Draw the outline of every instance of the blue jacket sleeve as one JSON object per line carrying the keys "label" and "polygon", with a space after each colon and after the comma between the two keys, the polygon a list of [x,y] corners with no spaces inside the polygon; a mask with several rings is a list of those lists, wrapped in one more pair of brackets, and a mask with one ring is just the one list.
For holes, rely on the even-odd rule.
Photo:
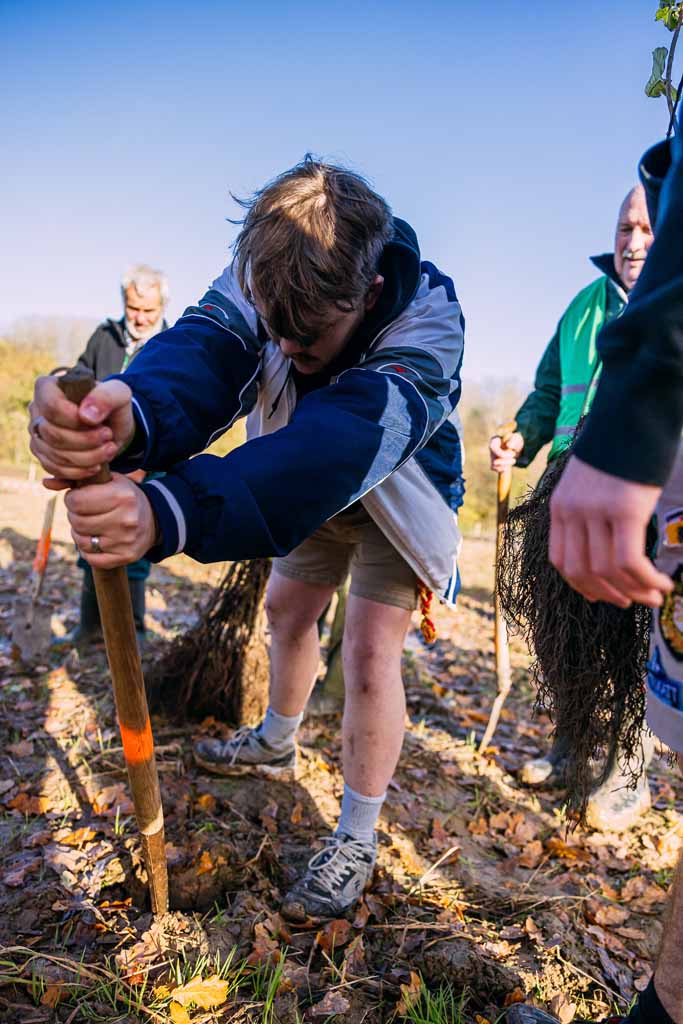
{"label": "blue jacket sleeve", "polygon": [[176,325],[147,342],[125,372],[108,379],[121,379],[131,387],[137,431],[132,444],[111,466],[119,472],[128,472],[141,466],[151,471],[164,470],[206,448],[239,418],[249,412],[256,398],[260,365],[260,343],[238,309],[223,295],[210,289],[197,307],[189,307]]}
{"label": "blue jacket sleeve", "polygon": [[204,454],[174,467],[163,479],[143,484],[162,531],[162,543],[148,554],[156,562],[180,550],[202,562],[286,554],[332,516],[345,508],[381,481],[419,448],[429,431],[427,405],[411,381],[371,369],[352,368],[335,383],[301,399],[289,424],[275,433],[251,440],[223,458]]}
{"label": "blue jacket sleeve", "polygon": [[623,314],[602,331],[598,345],[604,368],[591,412],[575,450],[578,457],[592,466],[622,478],[645,484],[663,485],[671,471],[680,440],[683,422],[683,207],[683,126],[679,119],[678,132],[671,147],[672,163],[663,185],[655,231],[655,239],[642,272]]}

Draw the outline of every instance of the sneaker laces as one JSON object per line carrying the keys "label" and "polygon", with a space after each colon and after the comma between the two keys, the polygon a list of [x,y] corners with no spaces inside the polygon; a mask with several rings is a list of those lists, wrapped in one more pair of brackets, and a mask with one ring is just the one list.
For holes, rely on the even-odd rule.
{"label": "sneaker laces", "polygon": [[324,848],[313,856],[308,863],[308,870],[317,875],[321,882],[330,887],[340,887],[345,880],[345,875],[349,865],[357,870],[368,869],[367,854],[374,855],[374,848],[372,844],[366,841],[336,835],[319,837],[326,844]]}
{"label": "sneaker laces", "polygon": [[222,744],[221,749],[221,756],[226,756],[231,749],[232,753],[230,760],[230,764],[234,764],[242,748],[251,736],[256,733],[252,726],[243,726],[235,731],[231,737]]}

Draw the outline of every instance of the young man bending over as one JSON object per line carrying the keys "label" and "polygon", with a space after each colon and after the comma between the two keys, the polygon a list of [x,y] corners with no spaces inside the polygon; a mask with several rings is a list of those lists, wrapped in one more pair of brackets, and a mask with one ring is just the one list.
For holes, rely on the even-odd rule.
{"label": "young man bending over", "polygon": [[[344,791],[338,827],[284,901],[283,910],[292,920],[339,915],[357,900],[371,877],[376,854],[375,825],[402,746],[406,710],[400,670],[403,642],[421,583],[452,604],[459,584],[456,560],[460,540],[455,513],[463,494],[459,403],[464,321],[451,279],[421,258],[415,234],[360,177],[344,169],[308,158],[261,189],[248,204],[232,263],[176,325],[149,341],[127,371],[97,386],[78,408],[65,400],[53,379],[39,379],[31,409],[32,449],[52,478],[53,490],[90,475],[107,460],[116,472],[112,483],[71,491],[66,498],[75,543],[93,567],[111,567],[145,556],[156,562],[181,550],[201,562],[274,556],[266,604],[272,637],[270,705],[259,728],[239,730],[229,741],[204,740],[195,747],[197,762],[213,772],[292,772],[296,762],[295,737],[318,667],[318,617],[347,573],[352,574],[344,642],[345,708],[342,729]],[[222,459],[207,454],[191,458],[246,414],[248,442]],[[166,471],[163,479],[137,485],[121,475],[137,468]]]}

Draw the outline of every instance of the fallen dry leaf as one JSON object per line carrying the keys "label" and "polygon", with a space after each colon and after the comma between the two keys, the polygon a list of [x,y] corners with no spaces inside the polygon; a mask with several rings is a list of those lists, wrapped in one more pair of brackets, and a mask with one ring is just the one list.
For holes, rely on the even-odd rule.
{"label": "fallen dry leaf", "polygon": [[247,958],[247,962],[252,966],[260,966],[267,963],[275,963],[279,956],[279,947],[277,941],[274,940],[266,927],[263,923],[259,922],[254,927],[254,940],[251,952]]}
{"label": "fallen dry leaf", "polygon": [[303,819],[303,806],[301,802],[297,802],[294,806],[291,813],[290,818],[290,823],[294,825],[300,825]]}
{"label": "fallen dry leaf", "polygon": [[119,814],[124,815],[132,813],[134,809],[132,802],[127,794],[124,783],[117,783],[99,790],[93,801],[92,808],[94,815],[109,817],[114,817],[118,808]]}
{"label": "fallen dry leaf", "polygon": [[291,943],[292,936],[290,928],[280,913],[276,911],[267,918],[264,922],[265,927],[274,938],[278,939],[287,944]]}
{"label": "fallen dry leaf", "polygon": [[32,873],[37,869],[41,862],[41,857],[35,857],[30,860],[23,863],[17,866],[5,874],[2,879],[3,883],[10,888],[17,888],[23,885],[27,875]]}
{"label": "fallen dry leaf", "polygon": [[65,994],[64,984],[61,982],[56,982],[48,985],[40,1000],[41,1004],[51,1008],[55,1007]]}
{"label": "fallen dry leaf", "polygon": [[611,903],[602,904],[596,900],[591,899],[586,901],[584,908],[586,919],[590,922],[599,925],[607,926],[620,925],[624,923],[629,916],[629,912],[624,908]]}
{"label": "fallen dry leaf", "polygon": [[352,929],[352,925],[347,919],[336,919],[327,923],[324,928],[319,931],[316,936],[316,941],[326,954],[345,945],[350,940]]}
{"label": "fallen dry leaf", "polygon": [[540,863],[543,858],[544,850],[542,842],[535,839],[525,844],[518,859],[519,865],[524,868],[535,869]]}
{"label": "fallen dry leaf", "polygon": [[313,1017],[344,1014],[350,1009],[351,1003],[337,990],[329,990],[322,1000],[311,1008],[309,1012]]}
{"label": "fallen dry leaf", "polygon": [[504,999],[503,1005],[505,1009],[515,1003],[520,1003],[525,1001],[525,995],[521,988],[517,987],[512,990],[513,991],[507,993]]}
{"label": "fallen dry leaf", "polygon": [[440,819],[434,818],[431,824],[431,845],[435,852],[439,852],[448,848],[452,842],[452,837],[446,832]]}
{"label": "fallen dry leaf", "polygon": [[197,876],[201,876],[214,870],[214,864],[211,858],[210,851],[204,850],[200,857],[196,872]]}
{"label": "fallen dry leaf", "polygon": [[365,948],[362,934],[357,934],[349,944],[344,954],[343,963],[346,973],[353,977],[364,976],[367,972],[367,966],[365,956]]}
{"label": "fallen dry leaf", "polygon": [[174,1001],[170,1003],[168,1008],[170,1018],[173,1024],[191,1024],[191,1018],[182,1004]]}
{"label": "fallen dry leaf", "polygon": [[50,799],[44,796],[30,796],[28,793],[22,792],[8,802],[6,806],[16,810],[23,814],[32,815],[42,815],[53,809]]}
{"label": "fallen dry leaf", "polygon": [[396,1009],[397,1016],[405,1016],[409,1013],[410,1009],[419,999],[422,991],[423,985],[420,975],[413,971],[410,971],[410,981],[400,985],[401,997]]}
{"label": "fallen dry leaf", "polygon": [[591,855],[588,851],[577,845],[570,845],[558,837],[550,837],[546,842],[546,850],[550,855],[558,858],[587,863],[591,862]]}
{"label": "fallen dry leaf", "polygon": [[68,846],[77,847],[96,838],[97,832],[91,828],[87,827],[83,827],[78,829],[64,833],[61,831],[55,834],[55,840]]}
{"label": "fallen dry leaf", "polygon": [[538,943],[542,943],[543,939],[543,934],[540,928],[537,926],[532,917],[528,916],[525,921],[524,926],[524,930],[529,938]]}
{"label": "fallen dry leaf", "polygon": [[647,934],[640,929],[632,927],[616,927],[614,930],[617,935],[628,940],[647,940]]}
{"label": "fallen dry leaf", "polygon": [[212,975],[204,980],[198,975],[189,982],[172,990],[170,994],[172,999],[183,1006],[195,1005],[203,1009],[210,1009],[222,1005],[227,999],[229,985],[228,981],[222,979],[217,975]]}
{"label": "fallen dry leaf", "polygon": [[34,753],[34,745],[32,741],[26,740],[22,740],[15,743],[7,745],[5,749],[10,755],[19,758],[30,756]]}
{"label": "fallen dry leaf", "polygon": [[552,1015],[558,1018],[561,1024],[570,1024],[576,1014],[577,1006],[563,993],[561,992],[554,995],[549,1002],[549,1008]]}
{"label": "fallen dry leaf", "polygon": [[476,835],[485,835],[488,831],[488,824],[486,820],[482,815],[473,821],[469,822],[467,827],[471,834]]}
{"label": "fallen dry leaf", "polygon": [[214,814],[217,809],[217,799],[210,793],[203,793],[196,798],[196,805],[207,814]]}

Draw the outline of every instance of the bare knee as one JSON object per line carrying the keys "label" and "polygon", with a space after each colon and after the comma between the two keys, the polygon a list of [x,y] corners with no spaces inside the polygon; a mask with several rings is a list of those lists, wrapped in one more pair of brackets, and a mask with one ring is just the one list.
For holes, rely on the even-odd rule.
{"label": "bare knee", "polygon": [[329,599],[329,594],[321,588],[312,588],[295,581],[273,574],[266,594],[265,609],[268,622],[271,633],[294,640],[303,636],[312,629],[317,628],[317,622]]}
{"label": "bare knee", "polygon": [[278,597],[267,597],[265,604],[266,615],[271,633],[283,636],[289,636],[296,638],[303,635],[311,629],[316,623],[315,617],[310,614],[302,614],[302,610],[295,607]]}
{"label": "bare knee", "polygon": [[344,676],[347,696],[353,695],[364,700],[378,700],[397,685],[401,686],[401,653],[400,648],[395,651],[387,649],[373,639],[354,640],[347,637],[344,639],[343,654]]}

